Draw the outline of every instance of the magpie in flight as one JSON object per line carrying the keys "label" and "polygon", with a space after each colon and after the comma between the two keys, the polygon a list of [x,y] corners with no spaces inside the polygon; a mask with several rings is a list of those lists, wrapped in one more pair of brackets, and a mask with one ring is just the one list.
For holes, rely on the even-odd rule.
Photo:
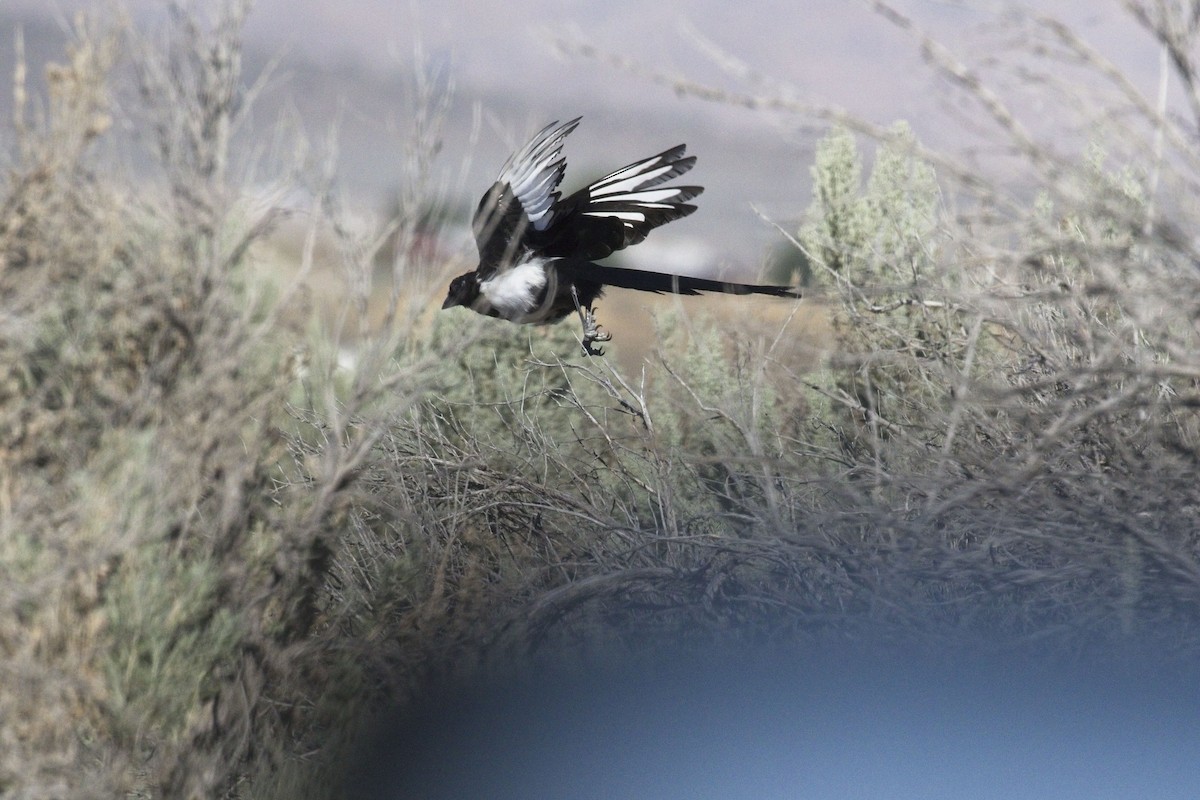
{"label": "magpie in flight", "polygon": [[603,350],[592,345],[612,338],[597,325],[592,307],[606,285],[657,293],[666,292],[690,295],[708,291],[742,294],[754,293],[793,298],[801,296],[789,287],[739,284],[593,263],[617,251],[643,241],[652,229],[696,211],[696,206],[687,203],[704,191],[700,186],[662,186],[691,169],[696,157],[684,157],[686,146],[682,144],[617,170],[562,200],[558,189],[567,165],[561,150],[566,137],[577,127],[580,117],[562,124],[551,123],[506,162],[493,186],[482,197],[472,223],[480,257],[478,268],[453,279],[442,307],[466,306],[476,312],[518,323],[540,324],[556,322],[575,311],[583,326],[582,348],[587,355],[603,355]]}

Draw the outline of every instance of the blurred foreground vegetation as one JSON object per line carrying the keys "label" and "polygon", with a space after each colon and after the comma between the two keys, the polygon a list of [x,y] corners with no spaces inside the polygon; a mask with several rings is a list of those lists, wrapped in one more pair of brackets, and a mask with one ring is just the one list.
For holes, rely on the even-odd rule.
{"label": "blurred foreground vegetation", "polygon": [[[844,119],[820,143],[812,169],[813,201],[799,230],[780,230],[814,278],[803,305],[832,314],[832,341],[820,368],[797,363],[772,329],[729,335],[718,318],[664,317],[656,355],[641,374],[577,356],[570,325],[535,332],[464,315],[421,316],[442,268],[416,242],[434,199],[419,192],[439,116],[436,99],[415,110],[413,163],[397,167],[408,189],[392,218],[364,232],[347,221],[323,167],[300,158],[267,193],[248,194],[231,147],[252,93],[239,67],[243,6],[232,2],[212,20],[178,10],[160,39],[98,20],[81,20],[62,63],[45,66],[49,95],[29,98],[20,74],[0,200],[0,795],[19,797],[330,797],[338,763],[372,708],[418,696],[427,679],[564,653],[579,659],[668,639],[700,647],[719,639],[819,641],[822,636],[913,636],[1015,649],[1048,640],[1078,651],[1136,640],[1180,658],[1200,650],[1199,454],[1200,280],[1195,242],[1200,106],[1169,114],[1113,78],[1121,125],[1066,156],[1035,140],[987,89],[965,82],[1007,141],[1021,180],[999,186],[948,157],[926,151],[906,125],[880,130]],[[309,299],[298,285],[270,286],[261,278],[273,230],[303,221],[302,274],[324,236],[349,288],[342,331],[355,331],[352,367],[337,363],[350,345],[302,323]],[[133,126],[158,166],[149,182],[112,168],[105,142]],[[1112,78],[1067,30],[1032,26],[1083,69]],[[1167,46],[1195,47],[1189,35],[1160,8],[1140,21]],[[381,326],[361,321],[372,279],[396,287]],[[1171,62],[1191,87],[1190,61]],[[312,205],[284,208],[298,190]],[[933,66],[958,75],[948,54]],[[381,272],[379,253],[399,241]]]}

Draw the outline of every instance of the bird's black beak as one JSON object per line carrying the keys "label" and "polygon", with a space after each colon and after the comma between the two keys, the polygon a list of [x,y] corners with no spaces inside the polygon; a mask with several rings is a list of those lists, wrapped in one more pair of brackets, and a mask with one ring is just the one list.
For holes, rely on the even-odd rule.
{"label": "bird's black beak", "polygon": [[443,303],[442,308],[444,310],[456,306],[461,305],[461,301],[452,294],[447,296]]}

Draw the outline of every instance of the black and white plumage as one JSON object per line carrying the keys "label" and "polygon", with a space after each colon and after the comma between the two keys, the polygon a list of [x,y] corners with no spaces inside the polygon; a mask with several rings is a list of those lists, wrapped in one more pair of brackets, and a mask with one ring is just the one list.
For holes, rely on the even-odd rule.
{"label": "black and white plumage", "polygon": [[482,196],[472,224],[480,256],[478,269],[453,278],[442,309],[463,305],[477,312],[519,323],[551,323],[577,312],[583,324],[583,346],[585,353],[599,355],[604,352],[591,344],[612,338],[596,325],[592,307],[606,285],[658,293],[667,292],[691,295],[709,291],[739,294],[755,293],[785,297],[800,297],[791,287],[740,284],[643,270],[614,267],[593,263],[617,251],[643,241],[652,229],[696,211],[696,206],[687,203],[704,191],[701,186],[662,186],[691,169],[696,157],[686,157],[682,144],[617,170],[562,200],[558,189],[567,166],[562,151],[564,140],[578,125],[580,118],[547,126],[506,162],[493,186]]}

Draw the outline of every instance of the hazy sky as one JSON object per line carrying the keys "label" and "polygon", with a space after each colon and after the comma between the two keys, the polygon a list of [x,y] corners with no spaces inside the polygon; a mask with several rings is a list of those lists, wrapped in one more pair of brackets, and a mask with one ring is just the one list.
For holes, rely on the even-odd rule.
{"label": "hazy sky", "polygon": [[[922,68],[918,45],[858,0],[744,0],[676,0],[672,2],[549,0],[509,0],[505,2],[402,0],[259,0],[249,26],[250,41],[271,48],[283,47],[321,64],[361,64],[386,73],[411,64],[419,47],[428,63],[448,66],[466,92],[512,93],[523,98],[529,114],[538,119],[570,106],[582,112],[609,107],[637,109],[671,104],[671,94],[619,70],[595,62],[556,55],[550,43],[555,36],[586,41],[602,51],[634,58],[658,70],[743,89],[747,84],[733,79],[694,41],[693,31],[763,75],[793,86],[803,99],[840,105],[883,121],[925,116],[936,99],[928,71]],[[1147,76],[1153,73],[1153,54],[1112,0],[1054,0],[1035,4],[1039,11],[1063,15],[1116,60]],[[934,0],[896,0],[895,6],[969,57],[982,28],[1001,16],[1008,3]],[[757,123],[743,111],[732,115],[709,109],[727,125],[752,127]]]}
{"label": "hazy sky", "polygon": [[[251,45],[288,53],[324,66],[365,66],[384,74],[409,67],[419,47],[427,63],[448,66],[465,91],[502,92],[541,99],[547,110],[566,105],[639,107],[664,104],[663,92],[628,74],[592,61],[556,56],[549,42],[557,36],[586,41],[602,51],[635,58],[654,68],[745,89],[747,84],[731,79],[693,39],[693,31],[756,71],[794,87],[803,99],[840,105],[883,120],[898,116],[915,117],[930,104],[931,79],[921,63],[918,44],[876,14],[865,0],[743,0],[682,0],[648,3],[638,0],[607,0],[603,4],[578,0],[436,0],[258,0],[246,34]],[[1119,64],[1146,78],[1154,76],[1154,52],[1114,0],[1044,0],[1032,4],[1038,11],[1063,17]],[[892,5],[969,58],[977,41],[1014,4],[992,0],[893,0]],[[97,5],[97,0],[0,0],[0,9],[43,12]],[[162,0],[125,0],[143,18],[164,6]],[[199,8],[216,5],[217,0],[193,2]]]}
{"label": "hazy sky", "polygon": [[[630,57],[667,72],[681,72],[699,79],[731,83],[687,33],[692,30],[762,74],[791,84],[808,99],[848,106],[864,113],[891,117],[925,101],[929,86],[916,44],[859,0],[745,0],[677,0],[673,2],[549,0],[403,2],[395,0],[260,0],[250,26],[250,36],[275,45],[288,44],[322,61],[355,60],[385,70],[410,61],[418,41],[431,60],[449,63],[468,85],[545,95],[548,105],[585,97],[588,103],[607,104],[662,102],[629,76],[595,63],[556,58],[548,44],[554,35],[582,39],[601,50]],[[1133,68],[1152,52],[1113,0],[1046,0],[1033,4],[1039,12],[1059,15],[1071,22],[1114,60]],[[894,6],[969,58],[980,28],[1001,17],[1009,3],[935,0],[895,0]],[[1152,61],[1142,74],[1152,74]]]}
{"label": "hazy sky", "polygon": [[[395,183],[397,171],[385,166],[401,158],[413,64],[419,61],[453,79],[455,102],[445,141],[446,169],[457,169],[467,153],[474,157],[459,179],[464,196],[481,190],[514,145],[550,120],[582,115],[586,118],[567,146],[573,172],[598,173],[682,141],[701,158],[694,174],[707,188],[700,213],[657,238],[708,236],[714,249],[752,263],[757,245],[742,247],[747,236],[761,244],[776,235],[755,216],[751,203],[780,219],[795,219],[807,204],[808,169],[815,134],[810,120],[697,100],[611,65],[554,51],[554,37],[586,42],[603,53],[634,59],[650,69],[741,92],[789,93],[801,102],[844,107],[880,125],[907,119],[927,144],[955,148],[970,140],[978,109],[958,102],[922,60],[919,42],[875,13],[864,0],[679,0],[648,3],[641,0],[507,0],[503,3],[474,0],[258,0],[248,24],[247,42],[260,64],[264,54],[283,53],[290,59],[288,92],[311,131],[323,130],[338,109],[343,113],[342,168],[347,184],[378,193]],[[1156,50],[1113,0],[1054,0],[1036,3],[1039,12],[1060,15],[1107,57],[1128,71],[1142,91],[1153,94],[1158,63]],[[896,0],[892,4],[969,62],[1006,44],[1005,10],[1012,4],[992,1]],[[96,5],[96,0],[0,0],[0,14],[67,13],[71,7]],[[127,0],[140,22],[149,23],[163,8],[162,0]],[[763,78],[732,75],[704,41]],[[472,108],[484,111],[484,126],[476,143],[469,140]],[[1051,109],[1018,106],[1035,128]],[[719,236],[706,231],[702,216],[721,222]]]}

